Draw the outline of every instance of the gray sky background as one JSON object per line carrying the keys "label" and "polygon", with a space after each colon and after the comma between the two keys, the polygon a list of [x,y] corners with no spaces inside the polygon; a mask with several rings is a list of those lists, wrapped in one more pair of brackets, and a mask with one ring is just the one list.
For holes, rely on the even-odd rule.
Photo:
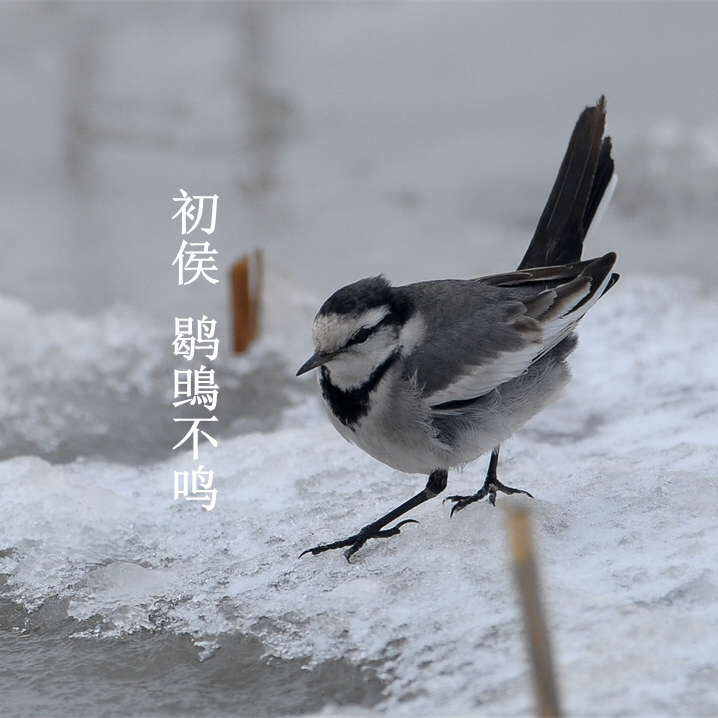
{"label": "gray sky background", "polygon": [[0,6],[0,86],[4,127],[0,137],[0,213],[4,260],[0,265],[0,291],[42,309],[62,307],[85,313],[122,301],[151,314],[175,313],[199,302],[209,310],[225,302],[226,284],[178,292],[172,262],[181,240],[177,221],[171,221],[180,187],[192,194],[219,194],[217,230],[212,237],[223,273],[242,253],[261,246],[270,272],[282,272],[320,297],[358,277],[384,272],[397,284],[434,277],[467,276],[508,270],[518,261],[548,194],[572,128],[581,109],[606,93],[620,183],[612,208],[589,253],[618,250],[622,273],[691,274],[709,282],[716,278],[715,241],[718,218],[718,93],[716,89],[718,3],[262,3],[5,3]]}

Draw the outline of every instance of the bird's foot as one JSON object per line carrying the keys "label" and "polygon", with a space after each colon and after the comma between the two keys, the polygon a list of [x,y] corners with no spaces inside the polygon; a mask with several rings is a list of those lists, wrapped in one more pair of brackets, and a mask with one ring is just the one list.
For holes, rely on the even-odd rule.
{"label": "bird's foot", "polygon": [[506,486],[496,478],[487,478],[481,489],[474,494],[469,496],[461,496],[457,495],[448,497],[443,501],[454,501],[455,503],[451,511],[451,517],[456,512],[464,508],[470,504],[482,500],[488,496],[489,502],[495,506],[496,500],[496,495],[498,491],[509,495],[519,493],[534,498],[528,491],[523,490]]}
{"label": "bird's foot", "polygon": [[408,523],[420,523],[412,519],[407,519],[400,522],[392,528],[384,529],[380,526],[374,524],[370,524],[364,527],[356,534],[345,539],[326,544],[319,545],[304,551],[300,554],[300,557],[308,553],[313,555],[317,555],[326,551],[341,548],[347,547],[343,554],[349,563],[351,557],[370,539],[375,538],[387,538],[393,536],[398,535],[402,526]]}

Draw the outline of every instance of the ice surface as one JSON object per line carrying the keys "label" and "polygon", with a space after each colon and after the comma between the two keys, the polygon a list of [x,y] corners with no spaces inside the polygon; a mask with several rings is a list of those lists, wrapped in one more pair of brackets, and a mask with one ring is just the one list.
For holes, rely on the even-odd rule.
{"label": "ice surface", "polygon": [[[220,439],[217,450],[203,445],[201,459],[214,470],[218,505],[211,513],[190,502],[173,500],[173,471],[188,463],[187,454],[140,468],[87,458],[54,465],[38,457],[20,456],[0,463],[0,502],[7,508],[0,532],[0,574],[5,576],[4,596],[32,611],[51,603],[77,622],[79,636],[129,635],[142,629],[191,635],[209,658],[236,634],[258,638],[267,654],[304,661],[310,667],[335,658],[376,667],[387,688],[377,710],[400,714],[526,714],[531,704],[521,625],[507,557],[503,511],[477,504],[449,519],[449,508],[436,500],[413,512],[422,523],[406,526],[399,537],[367,544],[349,565],[339,552],[297,558],[305,547],[347,535],[420,489],[423,478],[394,472],[340,439],[324,419],[314,391],[288,402],[274,428]],[[500,496],[499,504],[525,502],[533,514],[547,609],[567,712],[580,715],[709,714],[718,708],[718,628],[716,554],[718,368],[714,360],[718,297],[691,281],[625,278],[584,320],[573,364],[575,377],[566,396],[506,446],[501,467],[504,480],[531,490],[537,500]],[[58,336],[78,333],[78,319],[68,315],[36,316],[36,366],[47,376],[70,370],[65,352],[55,350]],[[87,331],[101,336],[105,324],[126,322],[125,351],[139,353],[142,318],[114,313],[84,320]],[[99,386],[111,385],[119,362],[110,343],[94,348]],[[485,466],[481,460],[450,480],[451,491],[473,490],[481,482]],[[249,373],[279,346],[272,328],[237,374]],[[306,305],[278,282],[273,293],[293,297],[298,316]],[[28,309],[5,302],[13,315],[28,321]],[[307,327],[296,324],[293,341],[299,342]],[[137,392],[157,390],[136,380]],[[56,433],[74,432],[72,420]]]}
{"label": "ice surface", "polygon": [[[128,464],[153,462],[167,457],[180,437],[172,418],[181,414],[172,407],[174,369],[199,369],[203,359],[199,354],[189,363],[175,357],[172,350],[174,321],[145,317],[126,307],[114,307],[90,318],[63,311],[35,312],[22,302],[0,296],[0,321],[5,330],[0,336],[0,419],[4,427],[0,435],[0,459],[30,453],[57,462],[68,462],[80,456],[99,457]],[[294,383],[279,350],[303,353],[309,344],[292,340],[284,328],[293,321],[296,325],[298,312],[308,324],[307,299],[288,283],[285,291],[295,298],[296,309],[273,313],[261,360],[248,364],[245,358],[232,356],[226,345],[230,336],[223,331],[218,359],[211,365],[223,395],[216,412],[219,436],[269,428],[277,424],[284,409],[296,403],[297,396],[307,393],[307,387]]]}

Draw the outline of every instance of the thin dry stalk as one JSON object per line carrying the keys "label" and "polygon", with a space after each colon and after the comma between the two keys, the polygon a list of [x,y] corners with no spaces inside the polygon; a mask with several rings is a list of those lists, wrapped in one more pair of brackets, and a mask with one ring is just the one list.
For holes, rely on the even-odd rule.
{"label": "thin dry stalk", "polygon": [[234,352],[243,353],[257,337],[259,330],[261,307],[261,296],[263,281],[263,257],[260,250],[256,250],[251,257],[246,255],[238,260],[231,268],[232,306],[232,317],[234,332]]}
{"label": "thin dry stalk", "polygon": [[510,508],[507,513],[510,550],[522,607],[537,703],[537,714],[543,718],[559,718],[561,714],[553,664],[550,642],[539,593],[537,572],[531,536],[530,519],[527,511],[522,508]]}

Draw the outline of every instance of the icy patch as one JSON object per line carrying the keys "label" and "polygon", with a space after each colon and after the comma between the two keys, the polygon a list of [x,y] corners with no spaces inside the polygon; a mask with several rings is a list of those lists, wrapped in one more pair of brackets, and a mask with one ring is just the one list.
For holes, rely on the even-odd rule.
{"label": "icy patch", "polygon": [[[172,320],[164,324],[124,307],[115,307],[85,318],[66,311],[38,313],[21,302],[0,295],[0,321],[4,330],[0,335],[0,459],[27,453],[40,456],[56,463],[66,463],[83,456],[130,464],[145,463],[166,459],[182,436],[173,420],[182,411],[172,407],[174,369],[198,369],[203,360],[199,354],[190,363],[172,354],[173,329]],[[308,308],[311,300],[281,277],[269,276],[266,329],[260,342],[246,355],[233,357],[228,348],[231,338],[227,332],[221,334],[219,356],[212,364],[220,391],[216,417],[219,437],[273,429],[298,411],[301,417],[309,386],[294,382],[289,367],[310,349],[309,330],[312,315]],[[275,311],[276,302],[284,302],[283,311]]]}
{"label": "icy patch", "polygon": [[[388,687],[379,711],[394,714],[516,715],[529,713],[532,704],[519,613],[506,555],[503,511],[477,504],[449,519],[449,508],[434,500],[418,509],[399,537],[369,543],[348,564],[339,552],[297,558],[309,546],[348,535],[419,490],[425,479],[391,471],[336,436],[311,398],[298,421],[221,441],[210,457],[219,498],[211,513],[192,503],[172,500],[173,471],[186,463],[187,455],[141,469],[100,461],[54,466],[36,457],[19,457],[0,463],[0,502],[7,508],[0,530],[0,573],[6,577],[5,596],[30,610],[58,601],[88,634],[126,634],[146,629],[191,634],[208,654],[236,634],[256,637],[270,656],[304,660],[309,667],[344,658],[357,666],[373,665]],[[567,713],[580,715],[711,714],[718,710],[718,574],[715,563],[718,448],[714,442],[718,415],[718,367],[714,360],[717,329],[716,299],[688,281],[624,280],[584,320],[567,396],[505,447],[501,468],[504,481],[528,489],[538,498],[500,497],[499,504],[522,501],[532,509],[547,608]],[[484,460],[451,477],[450,491],[474,490],[483,480]]]}

